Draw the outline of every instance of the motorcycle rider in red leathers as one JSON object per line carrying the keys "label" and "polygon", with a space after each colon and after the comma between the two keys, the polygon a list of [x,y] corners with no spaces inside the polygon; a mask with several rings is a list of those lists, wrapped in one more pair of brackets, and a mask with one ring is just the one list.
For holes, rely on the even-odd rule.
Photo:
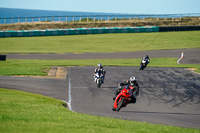
{"label": "motorcycle rider in red leathers", "polygon": [[130,101],[128,102],[131,103],[136,103],[136,96],[140,95],[139,94],[139,85],[138,85],[136,77],[132,76],[131,78],[130,76],[130,79],[124,82],[118,84],[118,89],[116,91],[115,97],[113,97],[113,100],[115,100],[117,96],[121,91],[123,88],[121,87],[126,85],[126,87],[130,87],[128,88],[132,89],[132,93],[133,93]]}

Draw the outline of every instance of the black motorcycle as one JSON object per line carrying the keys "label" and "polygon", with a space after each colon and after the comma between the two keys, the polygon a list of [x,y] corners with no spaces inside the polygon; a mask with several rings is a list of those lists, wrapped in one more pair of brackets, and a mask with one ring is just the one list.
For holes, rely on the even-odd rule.
{"label": "black motorcycle", "polygon": [[141,60],[140,67],[139,71],[140,70],[144,70],[147,66],[148,63],[150,63],[146,60]]}

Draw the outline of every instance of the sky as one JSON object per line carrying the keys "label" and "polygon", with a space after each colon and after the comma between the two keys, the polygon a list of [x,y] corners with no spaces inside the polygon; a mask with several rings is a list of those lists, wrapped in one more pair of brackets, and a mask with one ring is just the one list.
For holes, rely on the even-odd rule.
{"label": "sky", "polygon": [[191,13],[200,13],[200,0],[97,0],[99,1],[91,0],[0,0],[0,7],[9,8],[31,9],[49,10],[66,11],[73,11],[92,12],[113,13],[121,13],[140,14],[170,14]]}

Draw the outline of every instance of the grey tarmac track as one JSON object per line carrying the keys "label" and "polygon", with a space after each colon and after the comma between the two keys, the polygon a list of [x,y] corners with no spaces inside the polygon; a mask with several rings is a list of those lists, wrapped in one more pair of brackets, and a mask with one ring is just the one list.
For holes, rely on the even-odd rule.
{"label": "grey tarmac track", "polygon": [[66,79],[62,79],[44,78],[40,78],[24,77],[20,77],[4,76],[0,76],[0,88],[4,88],[16,90],[22,91],[39,94],[46,96],[51,97],[62,100],[67,101],[68,99],[68,92],[67,87],[68,89],[68,84]]}
{"label": "grey tarmac track", "polygon": [[[41,79],[30,77],[22,77],[0,76],[0,88],[4,88],[18,90],[40,94],[66,101],[69,101],[69,81],[70,78],[71,92],[71,106],[73,111],[90,114],[124,119],[138,121],[145,121],[158,124],[163,124],[194,128],[200,128],[200,74],[196,74],[182,68],[160,68],[148,67],[143,71],[139,71],[137,67],[105,67],[107,72],[105,82],[101,88],[97,88],[93,81],[93,75],[94,67],[71,67],[69,73],[68,79],[49,79],[41,78]],[[140,58],[149,53],[150,58],[157,57],[174,57],[179,58],[183,50],[185,58],[180,60],[180,63],[200,64],[199,53],[200,55],[200,48],[197,49],[170,50],[162,51],[149,51],[121,53],[104,53],[68,54],[61,55],[48,54],[47,56],[34,54],[28,55],[21,55],[15,54],[7,55],[7,59],[20,59],[18,58],[26,59],[75,59],[88,59],[93,59],[132,58]],[[113,103],[112,98],[118,83],[129,78],[129,77],[133,75],[137,77],[141,88],[141,92],[137,99],[137,103],[129,105],[125,108],[123,108],[118,112],[113,112],[112,107]]]}
{"label": "grey tarmac track", "polygon": [[[137,67],[105,67],[107,72],[105,82],[101,87],[102,88],[97,88],[93,80],[93,74],[94,67],[74,67],[70,68],[71,88],[71,95],[72,101],[71,105],[73,111],[77,112],[110,117],[119,118],[130,120],[139,121],[144,121],[159,124],[173,125],[183,127],[200,128],[200,75],[191,73],[191,72],[182,68],[154,68],[152,67],[140,72]],[[126,107],[117,112],[112,111],[113,102],[112,97],[114,96],[116,87],[119,82],[127,80],[132,75],[137,76],[140,87],[140,94],[137,98],[137,104],[130,104]]]}
{"label": "grey tarmac track", "polygon": [[[75,54],[71,53],[63,54],[9,54],[7,55],[7,59],[123,59],[128,58],[126,59],[133,58],[141,58],[146,55],[148,54],[150,57],[151,58],[170,57],[180,58],[182,52],[184,52],[184,56],[186,57],[183,63],[188,64],[192,63],[193,64],[200,64],[200,58],[196,58],[200,56],[200,48],[196,48],[194,49],[184,49],[168,50],[164,50],[148,51],[144,51],[126,52],[108,53],[91,53]],[[182,63],[181,61],[180,63]]]}
{"label": "grey tarmac track", "polygon": [[[22,77],[0,76],[0,88],[4,88],[25,91],[27,92],[40,94],[69,102],[69,83],[66,81],[70,81],[71,93],[71,106],[73,111],[77,112],[109,117],[138,121],[144,121],[157,124],[175,125],[176,126],[194,128],[200,128],[200,75],[192,72],[183,68],[164,68],[148,67],[143,71],[139,71],[137,67],[105,67],[107,72],[105,82],[100,88],[97,88],[95,83],[93,81],[93,75],[94,67],[71,67],[69,71],[68,70],[69,75],[67,79],[49,79],[41,78],[43,79],[28,77]],[[121,109],[120,112],[113,112],[112,109],[113,104],[112,97],[113,97],[118,83],[127,79],[133,75],[138,78],[138,82],[140,86],[140,94],[137,98],[137,104],[130,104],[126,107]]]}

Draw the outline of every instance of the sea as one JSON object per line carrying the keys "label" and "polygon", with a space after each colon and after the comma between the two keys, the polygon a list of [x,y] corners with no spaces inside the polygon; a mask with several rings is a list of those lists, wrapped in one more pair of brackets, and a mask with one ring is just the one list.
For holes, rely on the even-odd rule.
{"label": "sea", "polygon": [[[39,21],[39,17],[41,22],[47,20],[52,21],[53,18],[55,20],[53,21],[58,21],[60,18],[60,21],[70,21],[74,20],[75,21],[80,19],[80,17],[84,18],[85,17],[96,17],[96,19],[100,19],[101,17],[99,16],[110,16],[114,18],[114,16],[119,16],[134,15],[136,14],[131,14],[113,13],[109,13],[91,12],[82,12],[66,11],[62,11],[46,10],[42,10],[24,9],[6,8],[0,8],[0,24],[9,23],[23,22],[27,21],[28,22],[34,21]],[[101,19],[109,19],[104,17],[104,18]],[[67,16],[68,18],[65,17]],[[20,17],[20,21],[19,19]],[[110,19],[112,19],[111,17]]]}

